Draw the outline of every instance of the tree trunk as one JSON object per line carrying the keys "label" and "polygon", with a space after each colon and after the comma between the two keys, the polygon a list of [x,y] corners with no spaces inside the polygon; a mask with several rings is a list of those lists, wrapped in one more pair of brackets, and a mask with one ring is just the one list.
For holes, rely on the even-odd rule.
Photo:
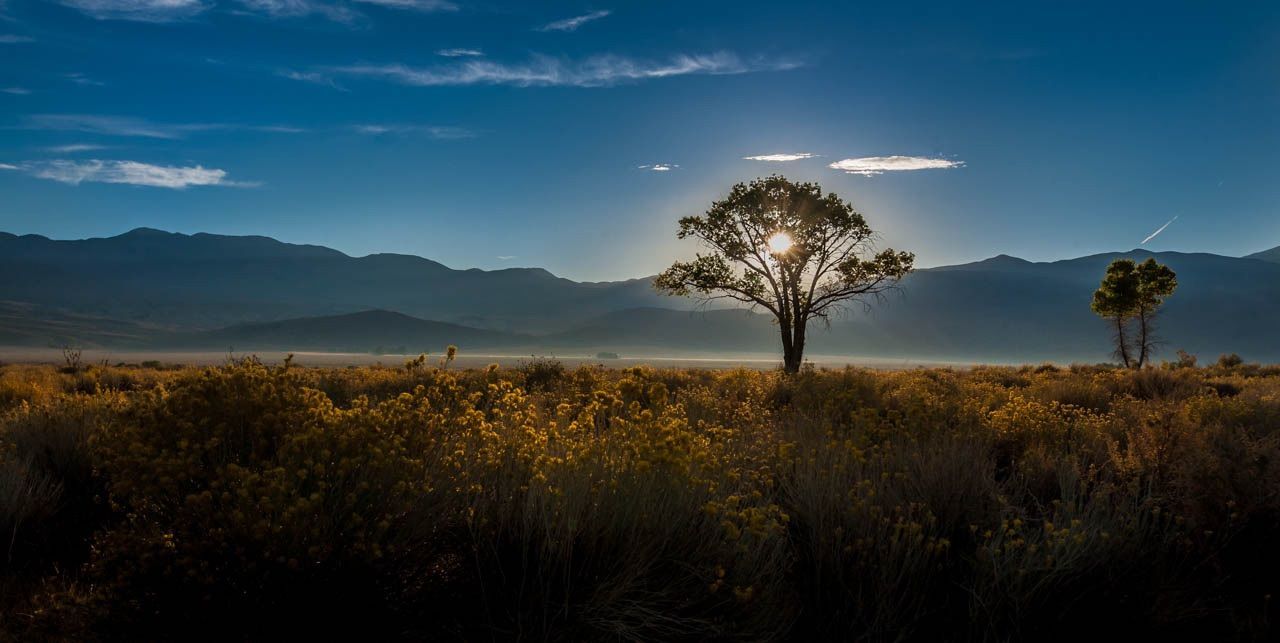
{"label": "tree trunk", "polygon": [[1145,310],[1139,311],[1139,340],[1140,338],[1139,353],[1136,368],[1141,370],[1147,361],[1149,350],[1149,325],[1148,316]]}
{"label": "tree trunk", "polygon": [[1117,330],[1116,334],[1117,348],[1117,352],[1123,363],[1124,367],[1128,368],[1132,366],[1132,361],[1129,355],[1128,348],[1128,344],[1125,335],[1124,318],[1120,316],[1115,317]]}
{"label": "tree trunk", "polygon": [[783,331],[784,365],[784,371],[791,374],[798,373],[803,362],[803,354],[805,342],[805,323],[802,319],[794,322],[790,327],[784,327]]}

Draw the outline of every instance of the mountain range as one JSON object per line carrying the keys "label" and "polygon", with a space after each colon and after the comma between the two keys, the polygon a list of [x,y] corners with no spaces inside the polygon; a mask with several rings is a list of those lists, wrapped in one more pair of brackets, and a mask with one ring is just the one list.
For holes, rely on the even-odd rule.
{"label": "mountain range", "polygon": [[[602,350],[635,354],[715,354],[777,351],[777,331],[768,317],[740,309],[704,309],[691,299],[665,297],[652,289],[652,278],[596,283],[570,281],[540,269],[456,270],[422,257],[388,254],[353,257],[325,247],[290,244],[264,237],[172,233],[143,228],[110,238],[55,240],[36,235],[0,235],[0,346],[75,345],[142,349],[197,349],[437,352],[449,342],[470,350],[592,352]],[[1178,272],[1179,288],[1163,310],[1159,328],[1169,354],[1176,348],[1212,357],[1229,351],[1262,361],[1280,361],[1280,247],[1245,257],[1137,250],[1049,262],[1031,262],[1005,255],[967,264],[917,270],[901,283],[902,288],[868,309],[858,307],[811,333],[810,354],[968,361],[1098,361],[1109,357],[1109,329],[1089,309],[1089,300],[1107,264],[1116,257],[1155,258]]]}

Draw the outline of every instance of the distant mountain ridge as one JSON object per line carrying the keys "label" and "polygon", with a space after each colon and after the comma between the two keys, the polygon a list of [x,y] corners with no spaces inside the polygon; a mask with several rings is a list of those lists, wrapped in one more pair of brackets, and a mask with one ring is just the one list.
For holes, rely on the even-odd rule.
{"label": "distant mountain ridge", "polygon": [[1245,257],[1266,261],[1280,263],[1280,246],[1271,249],[1248,255]]}
{"label": "distant mountain ridge", "polygon": [[[652,290],[651,278],[601,283],[576,283],[539,269],[455,270],[428,259],[404,255],[349,256],[327,247],[287,244],[269,238],[177,234],[141,228],[117,237],[72,241],[0,234],[0,327],[0,344],[55,344],[82,337],[82,342],[103,345],[252,350],[280,349],[362,351],[399,348],[439,351],[447,343],[493,350],[610,351],[658,353],[776,352],[778,331],[767,316],[731,309],[697,311],[692,300],[665,297]],[[1280,337],[1273,330],[1280,317],[1280,252],[1279,248],[1240,258],[1201,253],[1153,252],[1140,249],[1050,262],[1031,262],[1004,254],[972,263],[918,270],[903,281],[901,289],[866,311],[855,306],[849,314],[810,331],[810,354],[992,361],[1095,361],[1109,358],[1109,328],[1089,310],[1089,300],[1107,264],[1116,257],[1155,258],[1177,270],[1180,286],[1163,311],[1158,327],[1168,355],[1178,348],[1209,356],[1235,351],[1250,359],[1280,361]]]}
{"label": "distant mountain ridge", "polygon": [[288,244],[270,238],[173,233],[141,228],[114,237],[64,241],[33,235],[0,237],[0,274],[22,275],[21,279],[0,280],[0,300],[21,301],[112,318],[184,328],[214,328],[239,323],[347,313],[376,309],[394,310],[417,317],[513,332],[564,330],[575,323],[619,308],[681,304],[653,292],[647,280],[583,283],[560,278],[540,268],[517,268],[493,271],[452,269],[426,258],[384,253],[355,258],[326,247]]}

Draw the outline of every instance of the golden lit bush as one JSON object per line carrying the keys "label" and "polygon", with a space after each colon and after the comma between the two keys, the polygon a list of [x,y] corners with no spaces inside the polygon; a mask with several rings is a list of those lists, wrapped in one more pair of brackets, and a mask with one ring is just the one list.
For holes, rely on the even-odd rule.
{"label": "golden lit bush", "polygon": [[1087,635],[1099,619],[1123,624],[1116,636],[1162,634],[1178,639],[1267,638],[1278,614],[1267,597],[1280,589],[1280,405],[1280,373],[1242,365],[1132,371],[1086,366],[779,372],[600,368],[447,369],[423,358],[395,368],[314,369],[247,360],[206,369],[2,367],[0,373],[0,526],[9,540],[0,601],[5,635],[15,638],[276,638],[305,634],[420,639],[526,638],[568,640],[820,640],[1061,639]]}

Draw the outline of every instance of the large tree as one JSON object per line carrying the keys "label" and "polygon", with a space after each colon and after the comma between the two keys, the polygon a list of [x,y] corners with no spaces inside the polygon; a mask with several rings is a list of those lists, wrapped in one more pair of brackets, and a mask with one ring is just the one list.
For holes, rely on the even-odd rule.
{"label": "large tree", "polygon": [[681,218],[678,237],[695,237],[710,251],[687,262],[677,262],[656,278],[655,287],[671,295],[697,295],[707,299],[729,299],[768,310],[775,318],[780,329],[785,371],[796,373],[802,364],[808,321],[816,319],[828,321],[830,315],[852,300],[868,306],[871,300],[892,287],[913,268],[914,254],[890,249],[874,251],[874,234],[862,215],[834,193],[825,193],[815,183],[794,183],[779,175],[735,185],[725,199],[714,202],[704,215]]}
{"label": "large tree", "polygon": [[[1099,287],[1093,295],[1092,309],[1113,324],[1116,355],[1126,367],[1142,368],[1149,360],[1158,341],[1155,335],[1155,319],[1164,300],[1173,293],[1177,286],[1176,272],[1150,258],[1140,264],[1128,258],[1114,260],[1108,267]],[[1130,331],[1129,326],[1136,323],[1138,329]]]}

